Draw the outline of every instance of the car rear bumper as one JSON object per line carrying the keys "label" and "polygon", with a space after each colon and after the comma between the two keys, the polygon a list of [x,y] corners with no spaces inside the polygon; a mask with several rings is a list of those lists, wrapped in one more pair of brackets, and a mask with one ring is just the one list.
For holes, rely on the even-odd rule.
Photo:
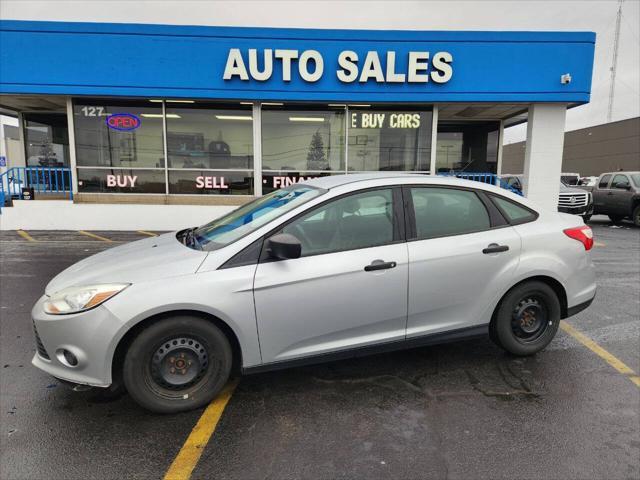
{"label": "car rear bumper", "polygon": [[591,305],[595,298],[595,294],[592,298],[584,302],[574,306],[567,309],[567,318],[575,315],[579,313],[587,308]]}

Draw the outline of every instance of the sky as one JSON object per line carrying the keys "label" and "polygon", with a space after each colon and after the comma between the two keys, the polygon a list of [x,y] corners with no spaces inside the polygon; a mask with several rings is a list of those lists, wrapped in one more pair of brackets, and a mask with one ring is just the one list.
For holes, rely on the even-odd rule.
{"label": "sky", "polygon": [[[612,59],[618,0],[569,0],[429,1],[373,1],[369,0],[351,1],[327,0],[254,1],[168,0],[141,1],[131,0],[0,0],[0,19],[114,22],[205,25],[295,27],[316,28],[438,30],[522,30],[545,31],[593,31],[597,34],[591,103],[568,110],[565,129],[570,130],[606,123]],[[640,116],[640,0],[624,0],[612,120],[619,120]],[[505,130],[505,143],[525,140],[526,124]]]}

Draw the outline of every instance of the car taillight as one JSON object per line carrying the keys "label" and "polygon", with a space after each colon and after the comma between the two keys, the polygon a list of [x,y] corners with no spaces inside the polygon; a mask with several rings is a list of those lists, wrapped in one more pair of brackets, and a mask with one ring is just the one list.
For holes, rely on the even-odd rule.
{"label": "car taillight", "polygon": [[567,236],[580,242],[584,245],[585,250],[588,251],[593,247],[594,242],[592,229],[588,226],[582,226],[563,230]]}

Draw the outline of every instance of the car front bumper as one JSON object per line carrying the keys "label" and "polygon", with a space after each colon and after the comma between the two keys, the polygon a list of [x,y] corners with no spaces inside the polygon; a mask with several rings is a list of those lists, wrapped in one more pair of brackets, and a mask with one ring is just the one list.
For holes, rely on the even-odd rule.
{"label": "car front bumper", "polygon": [[[89,311],[67,315],[47,315],[43,309],[43,304],[47,297],[43,296],[36,303],[32,310],[32,317],[37,346],[38,347],[31,363],[36,367],[64,381],[100,387],[108,387],[112,384],[111,365],[115,343],[121,323],[103,304]],[[64,357],[63,350],[71,352],[77,359],[77,365],[71,365]]]}

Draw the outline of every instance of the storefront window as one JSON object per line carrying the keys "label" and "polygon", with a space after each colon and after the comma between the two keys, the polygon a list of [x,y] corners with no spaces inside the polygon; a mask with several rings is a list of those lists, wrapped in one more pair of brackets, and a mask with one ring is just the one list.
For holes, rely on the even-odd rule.
{"label": "storefront window", "polygon": [[67,122],[67,117],[65,113],[24,113],[24,129],[26,152],[26,165],[30,167],[60,167],[69,165],[69,144]]}
{"label": "storefront window", "polygon": [[348,122],[348,171],[428,171],[430,163],[432,116],[432,111],[379,110],[369,109],[350,110]]}
{"label": "storefront window", "polygon": [[270,110],[265,108],[262,112],[262,151],[263,189],[264,193],[290,185],[300,180],[324,175],[345,173],[345,110],[301,109],[276,109]]}
{"label": "storefront window", "polygon": [[253,125],[251,108],[246,109],[227,109],[204,104],[197,104],[187,107],[176,107],[167,102],[167,139],[169,162],[169,168],[206,168],[251,170],[253,166]]}
{"label": "storefront window", "polygon": [[496,173],[499,136],[499,122],[441,122],[438,126],[436,159],[437,173],[453,171],[482,172]]}

